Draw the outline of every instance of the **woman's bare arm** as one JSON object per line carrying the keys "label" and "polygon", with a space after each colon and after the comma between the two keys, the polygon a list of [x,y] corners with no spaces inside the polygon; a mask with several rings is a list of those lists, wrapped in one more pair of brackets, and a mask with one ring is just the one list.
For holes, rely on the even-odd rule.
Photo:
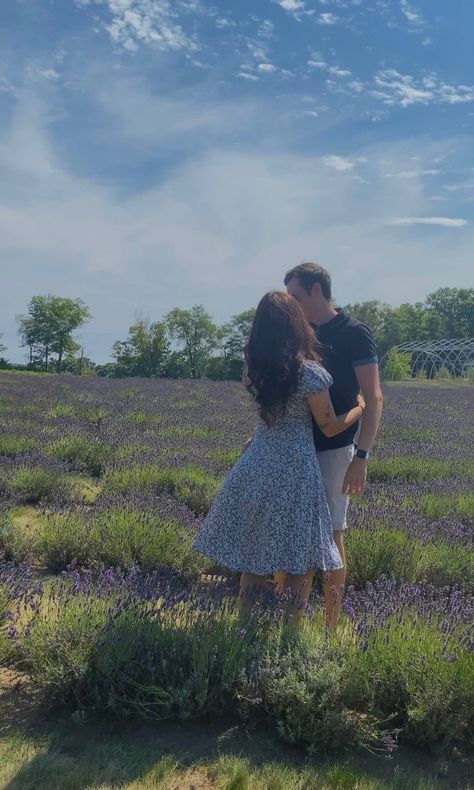
{"label": "woman's bare arm", "polygon": [[359,420],[363,413],[363,401],[357,406],[353,408],[344,414],[336,416],[330,397],[328,389],[322,392],[311,395],[307,400],[316,423],[322,432],[327,437],[332,437],[346,430],[358,420]]}

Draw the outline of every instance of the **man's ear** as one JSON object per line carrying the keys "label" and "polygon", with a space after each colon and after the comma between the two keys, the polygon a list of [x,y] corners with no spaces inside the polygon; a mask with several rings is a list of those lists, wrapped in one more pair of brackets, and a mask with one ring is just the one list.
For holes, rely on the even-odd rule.
{"label": "man's ear", "polygon": [[321,289],[321,284],[317,282],[314,282],[311,291],[311,297],[320,297],[322,292]]}

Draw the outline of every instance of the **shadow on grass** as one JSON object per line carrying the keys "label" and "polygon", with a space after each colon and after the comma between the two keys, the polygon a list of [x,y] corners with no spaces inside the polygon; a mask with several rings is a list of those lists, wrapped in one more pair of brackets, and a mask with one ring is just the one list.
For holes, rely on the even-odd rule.
{"label": "shadow on grass", "polygon": [[[253,790],[251,773],[276,763],[295,777],[301,772],[315,770],[315,776],[327,777],[320,783],[285,784],[282,780],[257,786],[281,788],[303,787],[307,790],[346,790],[368,788],[394,790],[422,790],[448,788],[468,790],[474,764],[472,760],[460,759],[444,762],[425,752],[403,748],[391,759],[354,751],[326,758],[306,758],[302,752],[278,740],[274,731],[262,726],[249,730],[241,722],[226,720],[180,722],[174,721],[150,722],[134,719],[97,719],[85,721],[62,709],[51,709],[25,678],[3,669],[0,674],[0,785],[5,790],[93,790],[130,787],[149,788],[167,787],[171,778],[173,788],[228,787]],[[215,760],[245,758],[245,766],[236,767],[248,777],[240,783],[228,782],[217,767],[221,784],[203,780],[206,765],[213,764],[212,771],[216,772]],[[201,784],[193,779],[201,775]]]}

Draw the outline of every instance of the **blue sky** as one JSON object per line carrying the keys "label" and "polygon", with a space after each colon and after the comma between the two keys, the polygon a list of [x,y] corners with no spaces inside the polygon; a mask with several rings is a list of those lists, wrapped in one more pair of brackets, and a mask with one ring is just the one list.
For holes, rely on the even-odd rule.
{"label": "blue sky", "polygon": [[137,314],[157,320],[174,307],[203,303],[218,322],[255,304],[266,290],[281,286],[283,272],[301,260],[316,260],[332,271],[335,295],[340,303],[376,298],[394,304],[419,300],[440,286],[474,286],[474,60],[472,56],[474,5],[470,0],[253,0],[3,0],[0,10],[0,264],[1,268],[0,327],[10,360],[24,358],[16,337],[15,315],[24,312],[32,294],[47,293],[84,298],[95,318],[78,335],[88,356],[105,362],[115,339],[124,339]]}

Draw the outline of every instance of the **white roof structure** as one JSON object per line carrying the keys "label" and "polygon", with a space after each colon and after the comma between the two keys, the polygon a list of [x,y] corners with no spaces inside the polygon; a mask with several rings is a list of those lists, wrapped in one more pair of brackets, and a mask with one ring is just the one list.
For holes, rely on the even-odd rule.
{"label": "white roof structure", "polygon": [[[428,377],[434,376],[437,370],[442,367],[448,368],[452,374],[466,378],[469,368],[474,367],[474,338],[410,341],[395,346],[400,352],[412,354],[412,376],[420,369],[425,369]],[[381,361],[382,366],[387,356],[386,353]]]}

